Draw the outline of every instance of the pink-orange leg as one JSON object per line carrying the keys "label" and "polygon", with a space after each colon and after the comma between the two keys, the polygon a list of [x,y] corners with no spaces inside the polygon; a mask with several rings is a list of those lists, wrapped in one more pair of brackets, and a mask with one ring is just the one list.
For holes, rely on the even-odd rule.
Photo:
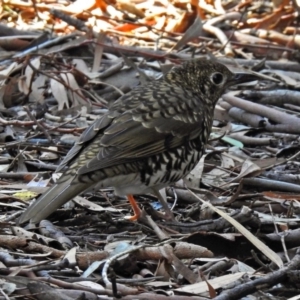
{"label": "pink-orange leg", "polygon": [[131,195],[127,195],[127,198],[131,205],[133,209],[134,213],[134,215],[126,218],[127,219],[131,221],[135,221],[140,219],[142,215],[142,211],[139,207],[133,196],[133,195],[129,194]]}

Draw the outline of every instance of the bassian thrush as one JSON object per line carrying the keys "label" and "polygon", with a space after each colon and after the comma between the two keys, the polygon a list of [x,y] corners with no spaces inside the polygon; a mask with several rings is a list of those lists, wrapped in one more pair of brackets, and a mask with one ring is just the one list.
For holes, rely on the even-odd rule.
{"label": "bassian thrush", "polygon": [[[77,195],[97,184],[98,188],[113,187],[117,195],[127,195],[135,213],[132,219],[139,219],[141,211],[133,198],[132,194],[156,193],[161,189],[177,181],[187,175],[195,166],[201,158],[211,130],[215,105],[228,86],[257,79],[254,75],[247,73],[234,74],[221,64],[203,59],[194,59],[175,67],[162,78],[137,87],[114,102],[107,113],[98,119],[81,135],[80,139],[69,152],[58,168],[57,172],[64,172],[57,182],[24,212],[19,221],[21,223],[29,220],[36,223],[47,217],[65,203]],[[167,208],[166,202],[162,205]]]}

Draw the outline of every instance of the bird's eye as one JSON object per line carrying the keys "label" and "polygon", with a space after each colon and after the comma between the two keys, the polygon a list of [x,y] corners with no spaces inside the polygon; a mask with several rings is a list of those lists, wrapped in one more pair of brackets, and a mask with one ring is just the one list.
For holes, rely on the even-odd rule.
{"label": "bird's eye", "polygon": [[213,73],[211,77],[211,81],[216,85],[218,85],[222,83],[224,78],[224,77],[221,73],[215,72],[217,73]]}

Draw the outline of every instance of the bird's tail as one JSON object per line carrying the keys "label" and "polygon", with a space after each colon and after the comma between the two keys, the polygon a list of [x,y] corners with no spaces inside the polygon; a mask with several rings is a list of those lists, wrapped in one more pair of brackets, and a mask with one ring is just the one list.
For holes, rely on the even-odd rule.
{"label": "bird's tail", "polygon": [[30,220],[33,223],[37,223],[46,218],[57,209],[77,195],[81,192],[87,189],[90,185],[86,183],[76,182],[76,184],[71,184],[72,178],[60,183],[54,185],[50,188],[33,203],[21,216],[18,223],[23,223]]}

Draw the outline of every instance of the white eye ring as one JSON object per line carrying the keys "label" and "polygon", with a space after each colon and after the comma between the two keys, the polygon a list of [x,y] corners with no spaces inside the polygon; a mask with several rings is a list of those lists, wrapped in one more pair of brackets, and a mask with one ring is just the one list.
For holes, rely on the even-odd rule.
{"label": "white eye ring", "polygon": [[210,78],[211,82],[216,85],[219,85],[223,83],[224,81],[224,77],[222,73],[216,72],[212,74]]}

